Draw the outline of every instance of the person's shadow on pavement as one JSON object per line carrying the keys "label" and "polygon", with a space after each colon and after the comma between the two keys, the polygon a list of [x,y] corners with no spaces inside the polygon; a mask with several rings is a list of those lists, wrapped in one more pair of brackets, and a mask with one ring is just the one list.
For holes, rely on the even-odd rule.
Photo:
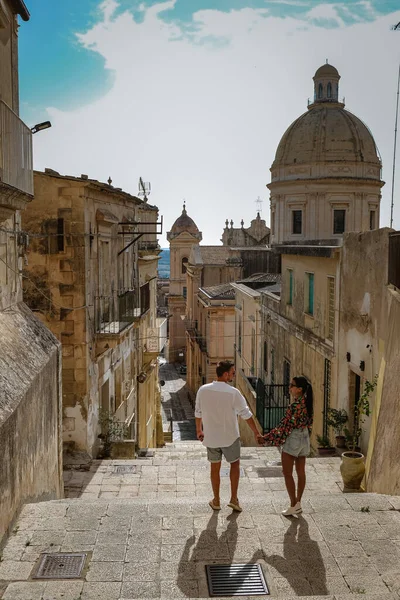
{"label": "person's shadow on pavement", "polygon": [[284,535],[283,546],[283,557],[275,554],[267,556],[264,551],[264,558],[265,562],[281,573],[282,577],[286,579],[296,594],[300,596],[305,595],[328,595],[325,566],[318,543],[310,538],[308,521],[302,515],[295,518],[291,518],[291,523]]}
{"label": "person's shadow on pavement", "polygon": [[[237,544],[238,538],[238,526],[237,521],[240,517],[240,513],[234,512],[227,517],[228,525],[219,537],[217,529],[218,525],[218,514],[214,510],[206,527],[201,533],[196,544],[196,538],[193,534],[187,541],[179,563],[177,585],[186,597],[192,597],[193,585],[191,585],[191,581],[197,580],[197,573],[196,568],[199,562],[213,564],[231,564]],[[259,559],[265,558],[261,549],[255,552],[252,558],[245,564],[253,564]],[[232,584],[231,591],[238,591],[241,586]],[[241,573],[236,571],[235,578]]]}

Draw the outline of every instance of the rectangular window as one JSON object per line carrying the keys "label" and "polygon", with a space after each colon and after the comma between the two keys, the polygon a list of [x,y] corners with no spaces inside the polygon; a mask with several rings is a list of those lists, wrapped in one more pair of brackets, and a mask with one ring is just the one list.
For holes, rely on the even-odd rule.
{"label": "rectangular window", "polygon": [[183,298],[186,299],[187,297],[187,287],[184,286],[183,289]]}
{"label": "rectangular window", "polygon": [[333,233],[336,234],[343,234],[345,231],[345,224],[346,210],[340,209],[336,209],[338,210],[334,210],[334,214]]}
{"label": "rectangular window", "polygon": [[255,340],[255,333],[254,329],[252,329],[251,338],[251,374],[254,375],[255,373],[255,349],[256,345]]}
{"label": "rectangular window", "polygon": [[293,302],[293,289],[294,285],[293,270],[291,269],[287,269],[287,283],[288,287],[287,292],[287,304],[292,306]]}
{"label": "rectangular window", "polygon": [[268,364],[267,343],[268,342],[264,341],[263,358],[263,364],[264,372],[267,372],[268,368]]}
{"label": "rectangular window", "polygon": [[149,310],[150,308],[150,287],[148,282],[140,287],[140,304],[141,314],[143,314]]}
{"label": "rectangular window", "polygon": [[64,251],[64,218],[49,219],[44,225],[45,231],[48,237],[48,254],[56,254]]}
{"label": "rectangular window", "polygon": [[376,227],[375,221],[376,217],[376,211],[374,210],[370,210],[369,215],[369,226],[370,230],[374,230]]}
{"label": "rectangular window", "polygon": [[305,312],[312,316],[314,313],[314,273],[306,273],[305,292]]}
{"label": "rectangular window", "polygon": [[295,234],[301,234],[302,232],[302,211],[300,210],[293,210],[292,213],[292,233]]}
{"label": "rectangular window", "polygon": [[284,359],[283,364],[283,383],[286,387],[285,392],[286,395],[289,395],[289,387],[291,378],[290,377],[290,363],[288,360]]}
{"label": "rectangular window", "polygon": [[241,319],[240,317],[238,324],[238,350],[239,354],[241,354],[242,346],[242,326]]}
{"label": "rectangular window", "polygon": [[271,235],[275,235],[275,211],[272,211],[271,216]]}
{"label": "rectangular window", "polygon": [[334,337],[335,325],[335,281],[334,277],[328,277],[328,301],[327,306],[328,310],[327,321],[327,338],[333,342]]}

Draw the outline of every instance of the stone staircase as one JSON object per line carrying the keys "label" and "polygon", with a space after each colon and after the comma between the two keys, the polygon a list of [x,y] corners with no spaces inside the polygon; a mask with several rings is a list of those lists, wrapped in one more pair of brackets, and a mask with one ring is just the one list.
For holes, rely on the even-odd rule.
{"label": "stone staircase", "polygon": [[[222,464],[222,511],[213,514],[207,503],[211,496],[205,450],[199,442],[177,442],[155,452],[154,457],[133,460],[93,461],[89,470],[66,471],[66,498],[62,500],[25,505],[11,537],[3,550],[0,565],[0,597],[4,600],[111,600],[201,598],[210,598],[205,567],[212,564],[260,564],[272,598],[291,599],[301,596],[313,600],[398,600],[400,596],[400,498],[371,494],[342,494],[338,458],[314,458],[307,461],[308,484],[303,504],[305,513],[298,518],[286,519],[279,514],[288,503],[277,451],[271,448],[244,448],[242,459],[243,474],[239,494],[244,510],[241,514],[232,513],[226,506],[229,496],[228,465]],[[32,578],[42,553],[86,554],[83,571],[77,579],[40,580]],[[247,600],[265,597],[248,595]]]}

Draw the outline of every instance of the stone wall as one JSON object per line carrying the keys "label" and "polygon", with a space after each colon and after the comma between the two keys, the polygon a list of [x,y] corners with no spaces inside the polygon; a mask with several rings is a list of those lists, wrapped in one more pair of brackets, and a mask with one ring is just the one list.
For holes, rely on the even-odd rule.
{"label": "stone wall", "polygon": [[400,423],[398,375],[400,371],[400,292],[388,289],[384,291],[389,299],[387,338],[382,346],[383,356],[380,364],[379,379],[375,403],[375,408],[372,419],[369,449],[366,465],[366,490],[372,492],[396,495],[400,495]]}
{"label": "stone wall", "polygon": [[35,318],[25,305],[22,303],[0,313],[0,522],[0,544],[23,503],[63,497],[60,425],[61,421],[60,354],[60,345],[48,329]]}

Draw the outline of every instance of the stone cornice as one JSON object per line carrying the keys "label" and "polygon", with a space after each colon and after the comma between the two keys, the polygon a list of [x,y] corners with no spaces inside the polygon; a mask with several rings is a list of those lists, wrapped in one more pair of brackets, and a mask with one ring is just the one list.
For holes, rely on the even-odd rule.
{"label": "stone cornice", "polygon": [[29,195],[22,191],[8,185],[0,181],[0,222],[3,222],[11,217],[18,210],[23,210],[26,206],[27,203],[33,200],[33,196]]}

